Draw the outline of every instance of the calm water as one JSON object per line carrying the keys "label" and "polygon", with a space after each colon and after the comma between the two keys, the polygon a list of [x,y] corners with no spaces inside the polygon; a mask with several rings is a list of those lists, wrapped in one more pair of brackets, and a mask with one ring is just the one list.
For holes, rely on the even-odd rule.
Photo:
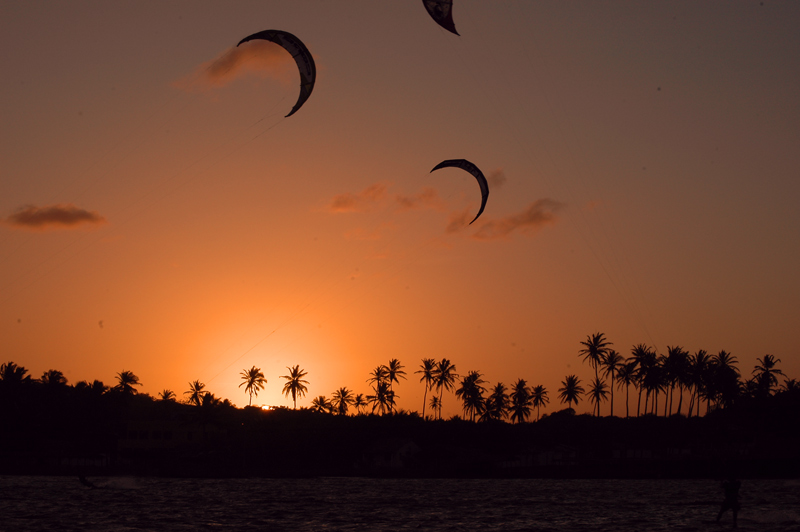
{"label": "calm water", "polygon": [[[714,521],[722,496],[717,482],[706,480],[388,480],[349,478],[293,479],[241,479],[225,480],[104,477],[89,478],[102,489],[86,489],[75,477],[0,477],[0,529],[5,531],[58,530],[128,531],[133,530],[288,530],[294,532],[318,530],[404,530],[469,531],[473,530],[536,531],[666,531],[725,530],[733,524],[729,511],[719,526]],[[742,486],[739,531],[800,531],[800,480],[745,480]]]}

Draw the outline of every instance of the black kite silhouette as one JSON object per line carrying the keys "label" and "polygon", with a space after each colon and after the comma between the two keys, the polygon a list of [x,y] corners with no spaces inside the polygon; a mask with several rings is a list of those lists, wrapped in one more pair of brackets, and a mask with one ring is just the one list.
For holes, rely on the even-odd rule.
{"label": "black kite silhouette", "polygon": [[292,34],[284,31],[276,30],[265,30],[251,35],[241,40],[236,46],[255,39],[260,39],[269,41],[278,44],[290,53],[296,61],[301,79],[300,88],[300,93],[297,101],[289,114],[285,115],[288,117],[295,113],[305,102],[309,97],[314,87],[316,75],[316,67],[312,55],[302,41]]}
{"label": "black kite silhouette", "polygon": [[485,208],[489,192],[488,183],[484,175],[476,165],[464,159],[453,159],[449,160],[445,160],[434,167],[431,171],[432,172],[441,168],[450,167],[454,167],[462,169],[468,172],[474,176],[478,182],[482,196],[480,209],[475,217],[470,223],[471,224],[479,217]]}

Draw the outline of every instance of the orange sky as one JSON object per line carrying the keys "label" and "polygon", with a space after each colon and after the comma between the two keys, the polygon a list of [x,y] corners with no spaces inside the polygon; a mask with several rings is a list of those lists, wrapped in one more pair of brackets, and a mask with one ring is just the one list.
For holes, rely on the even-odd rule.
{"label": "orange sky", "polygon": [[[454,17],[460,38],[437,27],[417,1],[256,1],[202,5],[189,2],[5,2],[0,8],[2,88],[0,135],[0,359],[26,366],[36,378],[50,368],[63,370],[70,382],[98,378],[111,385],[117,372],[132,369],[152,395],[168,387],[180,396],[194,378],[240,406],[247,403],[238,374],[255,364],[270,381],[255,403],[289,405],[280,393],[287,365],[308,370],[309,394],[299,405],[344,386],[366,394],[369,371],[395,357],[405,365],[410,379],[396,387],[399,407],[420,410],[423,390],[413,375],[423,357],[450,358],[460,373],[479,369],[490,384],[524,379],[549,389],[551,411],[559,408],[556,389],[570,372],[587,382],[593,372],[578,359],[579,342],[601,330],[624,356],[636,343],[733,352],[748,377],[758,356],[774,354],[789,377],[800,377],[800,357],[793,339],[800,315],[798,173],[800,166],[800,6],[795,2],[668,2],[648,3],[490,2],[455,0]],[[241,38],[263,29],[285,29],[302,39],[316,58],[317,87],[300,111],[284,120],[298,95],[298,75],[289,55],[269,45],[231,51]],[[429,170],[450,158],[469,158],[489,176],[491,192],[485,213],[470,226],[481,197],[474,179],[458,169]],[[453,396],[445,397],[445,416],[461,412]]]}

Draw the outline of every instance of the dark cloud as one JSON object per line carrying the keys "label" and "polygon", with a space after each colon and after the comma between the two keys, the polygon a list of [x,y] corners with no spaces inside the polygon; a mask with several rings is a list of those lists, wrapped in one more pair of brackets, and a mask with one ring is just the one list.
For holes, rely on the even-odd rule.
{"label": "dark cloud", "polygon": [[22,207],[16,212],[5,219],[4,222],[14,227],[32,229],[71,228],[82,224],[97,225],[105,223],[106,219],[98,213],[80,208],[70,204],[59,204],[41,207],[30,205]]}
{"label": "dark cloud", "polygon": [[401,212],[414,209],[423,209],[421,208],[439,209],[443,208],[443,202],[439,197],[437,191],[431,187],[424,187],[420,193],[410,196],[397,195],[396,200]]}
{"label": "dark cloud", "polygon": [[214,60],[203,63],[191,74],[173,83],[175,87],[188,91],[207,88],[224,86],[236,78],[249,74],[254,74],[271,77],[287,84],[291,82],[297,69],[295,62],[285,49],[274,43],[262,40],[254,40],[237,47],[229,49]]}
{"label": "dark cloud", "polygon": [[556,212],[565,207],[563,203],[547,198],[536,201],[528,206],[523,212],[496,220],[490,220],[483,224],[473,236],[473,238],[483,240],[490,240],[504,238],[517,230],[529,234],[546,225],[555,223],[557,219]]}
{"label": "dark cloud", "polygon": [[359,193],[345,193],[334,196],[329,206],[329,211],[334,213],[353,212],[367,212],[376,203],[382,200],[386,195],[387,186],[381,183],[377,183],[368,187]]}
{"label": "dark cloud", "polygon": [[504,172],[502,168],[495,170],[491,171],[486,177],[489,188],[490,191],[495,190],[499,190],[506,183],[507,179]]}

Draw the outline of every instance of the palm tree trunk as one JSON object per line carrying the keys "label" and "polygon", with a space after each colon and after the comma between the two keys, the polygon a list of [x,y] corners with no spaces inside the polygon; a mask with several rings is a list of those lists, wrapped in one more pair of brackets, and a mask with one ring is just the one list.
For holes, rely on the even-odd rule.
{"label": "palm tree trunk", "polygon": [[642,389],[641,384],[639,384],[638,389],[637,411],[637,417],[640,417],[640,413]]}
{"label": "palm tree trunk", "polygon": [[679,390],[679,401],[677,414],[680,415],[681,413],[682,407],[683,391],[682,384],[679,384],[678,388]]}
{"label": "palm tree trunk", "polygon": [[423,401],[423,406],[422,415],[423,421],[425,418],[425,412],[427,393],[428,389],[428,385],[426,383]]}
{"label": "palm tree trunk", "polygon": [[626,418],[630,417],[629,416],[629,409],[628,398],[629,386],[630,385],[626,384]]}
{"label": "palm tree trunk", "polygon": [[612,372],[611,379],[611,387],[610,412],[610,416],[613,417],[614,396],[614,376]]}

